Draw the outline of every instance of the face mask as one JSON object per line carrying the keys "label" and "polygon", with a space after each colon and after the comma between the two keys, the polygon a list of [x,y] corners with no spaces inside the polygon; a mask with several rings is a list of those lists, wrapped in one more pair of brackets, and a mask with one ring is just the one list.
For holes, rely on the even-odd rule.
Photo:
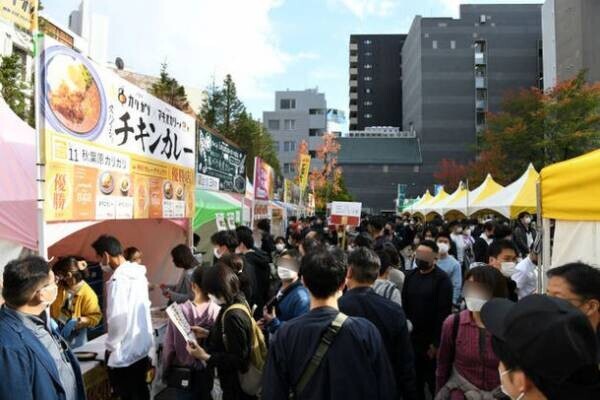
{"label": "face mask", "polygon": [[428,236],[423,239],[426,240],[433,241],[433,237],[430,237]]}
{"label": "face mask", "polygon": [[297,272],[292,270],[285,267],[279,267],[278,265],[277,269],[277,273],[280,279],[283,280],[290,280],[294,279],[298,276]]}
{"label": "face mask", "polygon": [[421,259],[415,259],[415,266],[419,269],[423,271],[427,270],[431,268],[431,266],[429,262]]}
{"label": "face mask", "polygon": [[417,237],[415,237],[413,241],[413,242],[415,245],[419,245],[420,241],[421,240]]}
{"label": "face mask", "polygon": [[277,243],[275,246],[277,251],[281,252],[286,249],[284,248],[286,247],[285,244],[281,243]]}
{"label": "face mask", "polygon": [[459,234],[463,232],[463,231],[462,227],[460,227],[456,229],[457,234]]}
{"label": "face mask", "polygon": [[509,373],[510,373],[510,370],[505,370],[507,371],[501,372],[499,371],[501,385],[500,388],[503,394],[510,398],[512,400],[521,400],[524,398],[525,394],[526,393],[522,393],[515,399],[509,394],[502,383],[502,378]]}
{"label": "face mask", "polygon": [[326,233],[330,232],[329,231],[329,228],[325,227],[324,229],[323,227],[323,232]]}
{"label": "face mask", "polygon": [[512,262],[502,262],[501,265],[501,270],[502,274],[506,277],[511,277],[516,271],[516,263]]}
{"label": "face mask", "polygon": [[389,236],[390,234],[390,230],[386,228],[385,230],[384,228],[384,236]]}
{"label": "face mask", "polygon": [[57,297],[58,291],[58,287],[57,285],[53,283],[53,284],[44,288],[45,293],[50,297],[50,299],[43,302],[48,307],[53,304]]}
{"label": "face mask", "polygon": [[528,225],[529,224],[531,223],[531,218],[529,217],[527,217],[523,219],[524,224]]}
{"label": "face mask", "polygon": [[469,236],[471,235],[471,231],[470,229],[466,229],[463,233],[465,234],[463,235]]}
{"label": "face mask", "polygon": [[447,254],[449,251],[449,244],[445,243],[440,243],[436,244],[438,245],[439,252],[442,254]]}
{"label": "face mask", "polygon": [[348,248],[348,252],[352,252],[357,248],[353,245],[349,245]]}
{"label": "face mask", "polygon": [[221,258],[221,254],[219,253],[219,249],[215,247],[213,250],[213,253],[215,258],[219,259]]}
{"label": "face mask", "polygon": [[484,304],[488,301],[480,298],[467,296],[468,297],[465,297],[466,306],[469,311],[476,312],[480,312]]}
{"label": "face mask", "polygon": [[215,296],[211,294],[208,294],[209,299],[214,303],[218,305],[222,305],[225,304],[225,301],[221,299],[220,299]]}
{"label": "face mask", "polygon": [[100,266],[103,272],[105,273],[109,273],[113,272],[113,271],[109,264],[102,264],[101,262]]}
{"label": "face mask", "polygon": [[408,222],[404,222],[403,224],[405,227],[409,225],[409,223]]}

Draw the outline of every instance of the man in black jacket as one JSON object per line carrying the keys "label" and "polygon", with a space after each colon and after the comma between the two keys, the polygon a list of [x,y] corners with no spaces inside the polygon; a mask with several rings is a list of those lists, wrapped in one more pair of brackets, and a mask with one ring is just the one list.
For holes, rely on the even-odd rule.
{"label": "man in black jacket", "polygon": [[296,391],[300,378],[312,359],[324,333],[328,330],[338,315],[338,299],[344,286],[346,274],[345,257],[319,247],[302,258],[301,268],[303,275],[303,281],[311,296],[311,312],[284,323],[275,335],[270,348],[263,376],[262,400],[280,400],[289,398],[290,391],[294,391],[296,400],[326,400],[330,399],[361,400],[365,399],[376,400],[397,399],[393,374],[381,336],[376,327],[366,319],[357,317],[348,317],[342,324],[311,378],[300,392]]}
{"label": "man in black jacket", "polygon": [[348,270],[346,282],[348,290],[338,301],[340,310],[347,315],[366,318],[377,327],[381,335],[389,357],[396,381],[396,386],[403,400],[417,400],[413,352],[409,336],[405,314],[401,307],[396,303],[377,294],[371,287],[379,275],[380,265],[380,259],[374,251],[363,246],[350,254],[348,261]]}
{"label": "man in black jacket", "polygon": [[495,224],[491,221],[487,221],[483,227],[483,232],[475,241],[473,248],[475,262],[487,263],[488,258],[487,253],[489,245],[492,243],[494,236],[495,228]]}
{"label": "man in black jacket", "polygon": [[269,257],[262,251],[255,247],[252,231],[248,227],[242,226],[236,227],[236,233],[239,244],[236,250],[237,253],[243,254],[246,269],[251,281],[255,282],[256,288],[253,292],[253,299],[248,299],[251,306],[256,305],[256,309],[255,316],[261,317],[263,307],[270,298],[269,290],[270,284],[270,272]]}
{"label": "man in black jacket", "polygon": [[271,225],[269,219],[262,219],[257,222],[257,228],[261,235],[261,245],[260,250],[267,254],[269,261],[271,261],[272,254],[276,250],[274,238],[271,232]]}
{"label": "man in black jacket", "polygon": [[532,219],[530,214],[527,212],[521,212],[518,216],[518,220],[513,232],[513,240],[517,247],[519,251],[521,257],[524,258],[529,254],[532,246],[535,241],[536,237],[536,231],[531,226]]}
{"label": "man in black jacket", "polygon": [[435,382],[436,359],[440,341],[443,322],[451,312],[452,306],[452,284],[448,275],[435,264],[437,258],[438,248],[435,242],[428,240],[424,240],[415,251],[415,263],[417,268],[408,272],[405,279],[402,295],[402,303],[407,316],[414,326],[411,336],[415,358],[415,364],[417,383],[417,396],[418,400],[424,400],[429,397],[425,394],[425,386],[429,386],[429,393],[432,398],[435,391]]}

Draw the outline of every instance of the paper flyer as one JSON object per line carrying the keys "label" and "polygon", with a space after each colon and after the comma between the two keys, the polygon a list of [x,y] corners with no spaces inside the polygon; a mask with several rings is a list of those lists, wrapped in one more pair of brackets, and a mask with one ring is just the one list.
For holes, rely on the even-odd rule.
{"label": "paper flyer", "polygon": [[186,340],[197,344],[195,336],[186,318],[182,312],[180,307],[178,303],[174,303],[167,307],[166,312],[169,318],[173,323],[177,329]]}

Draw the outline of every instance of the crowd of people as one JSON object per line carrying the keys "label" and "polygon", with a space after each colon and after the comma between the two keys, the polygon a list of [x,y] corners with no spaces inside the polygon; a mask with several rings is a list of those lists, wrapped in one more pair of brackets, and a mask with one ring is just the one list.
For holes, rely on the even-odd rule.
{"label": "crowd of people", "polygon": [[182,271],[176,285],[148,283],[141,250],[133,247],[125,249],[116,237],[101,235],[92,245],[97,261],[107,275],[105,309],[86,280],[88,262],[77,257],[65,257],[51,263],[37,256],[11,261],[4,269],[2,293],[5,303],[0,310],[0,368],[3,372],[0,399],[85,399],[85,390],[80,368],[72,349],[86,342],[89,330],[104,320],[107,329],[105,361],[112,390],[121,399],[150,399],[149,387],[158,363],[151,319],[149,291],[159,289],[168,304],[177,303],[196,339],[188,341],[171,321],[160,347],[161,379],[166,387],[156,398],[213,399],[218,385],[222,399],[332,399],[477,400],[500,399],[525,400],[600,399],[600,269],[577,262],[548,270],[546,294],[537,293],[539,248],[532,216],[523,212],[515,222],[499,220],[421,221],[407,214],[393,218],[366,216],[356,228],[328,226],[323,217],[290,219],[285,236],[272,237],[268,219],[259,222],[255,231],[247,227],[217,232],[210,238],[213,254],[203,256],[193,247],[181,243],[170,251],[174,266]]}

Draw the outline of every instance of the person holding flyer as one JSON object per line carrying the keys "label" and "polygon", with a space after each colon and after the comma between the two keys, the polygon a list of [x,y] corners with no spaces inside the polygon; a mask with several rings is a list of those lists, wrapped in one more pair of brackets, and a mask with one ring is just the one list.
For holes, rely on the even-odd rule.
{"label": "person holding flyer", "polygon": [[[212,378],[204,363],[191,356],[186,349],[187,340],[179,331],[174,321],[170,320],[168,324],[163,346],[163,364],[165,372],[163,378],[168,386],[166,390],[176,395],[177,399],[209,399],[212,387]],[[207,294],[201,290],[205,269],[199,266],[193,270],[191,277],[191,289],[194,295],[193,301],[189,300],[179,305],[180,310],[190,326],[192,331],[196,333],[197,340],[201,345],[214,324],[221,307],[209,299]]]}

